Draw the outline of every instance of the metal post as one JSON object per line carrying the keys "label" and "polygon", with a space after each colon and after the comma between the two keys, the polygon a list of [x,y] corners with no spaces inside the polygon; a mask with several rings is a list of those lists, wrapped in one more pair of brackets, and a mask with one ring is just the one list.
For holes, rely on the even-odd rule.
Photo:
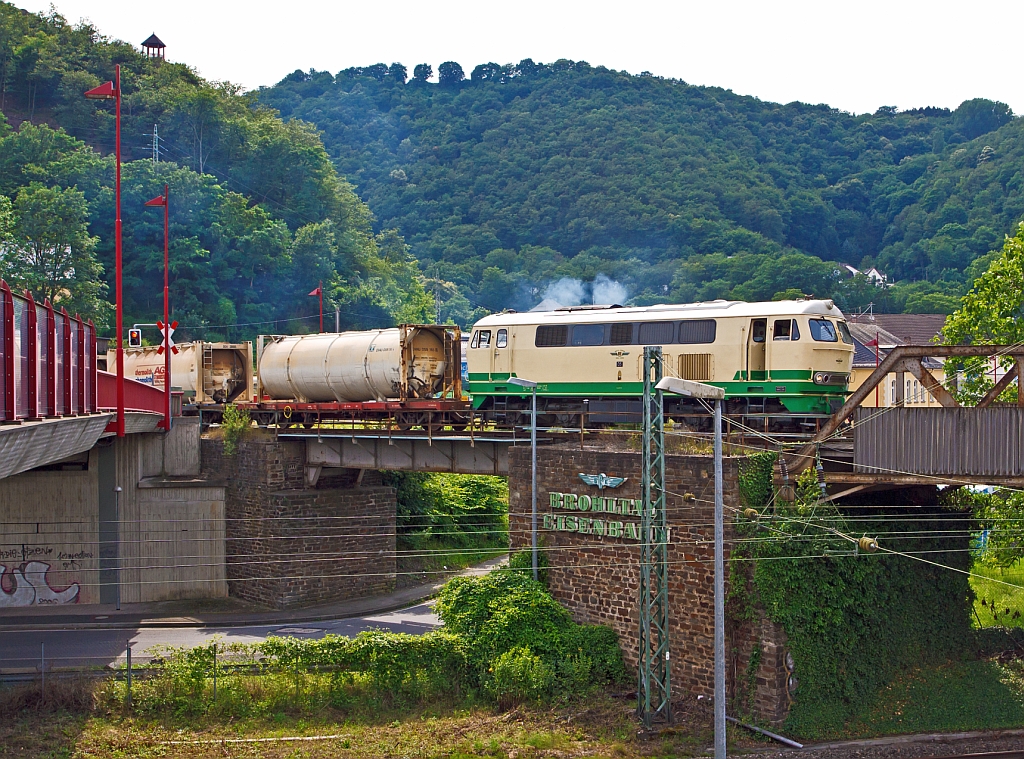
{"label": "metal post", "polygon": [[671,722],[670,660],[668,618],[667,535],[664,483],[665,479],[663,393],[654,387],[662,379],[662,349],[658,346],[645,346],[644,351],[643,433],[642,452],[642,492],[639,601],[638,712],[648,729],[655,721]]}
{"label": "metal post", "polygon": [[126,640],[127,682],[127,706],[130,710],[132,703],[131,689],[132,685],[132,664],[130,640]]}
{"label": "metal post", "polygon": [[335,311],[335,332],[340,334],[340,307],[336,306]]}
{"label": "metal post", "polygon": [[119,497],[122,491],[121,486],[115,486],[114,490],[115,496],[115,526],[116,530],[115,549],[115,574],[116,580],[115,585],[116,597],[116,610],[120,611],[121,605],[121,571],[120,548],[120,531],[119,508]]}
{"label": "metal post", "polygon": [[216,701],[217,697],[217,644],[215,641],[213,644],[213,700]]}
{"label": "metal post", "polygon": [[714,419],[714,484],[715,488],[714,505],[714,657],[714,759],[726,759],[726,717],[724,609],[724,545],[722,420],[722,400],[716,400]]}
{"label": "metal post", "polygon": [[539,580],[538,563],[538,531],[537,494],[537,389],[535,384],[532,389],[531,410],[531,450],[532,484],[531,529],[532,563],[532,574],[535,581]]}

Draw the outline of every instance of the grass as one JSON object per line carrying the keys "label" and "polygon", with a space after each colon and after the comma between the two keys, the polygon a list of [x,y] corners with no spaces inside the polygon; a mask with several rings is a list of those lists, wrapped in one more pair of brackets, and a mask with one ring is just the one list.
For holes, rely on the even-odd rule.
{"label": "grass", "polygon": [[995,661],[965,661],[911,670],[901,675],[878,695],[877,699],[849,723],[845,732],[848,737],[865,737],[891,734],[1011,728],[1024,726],[1024,662],[1016,660],[1003,665]]}
{"label": "grass", "polygon": [[[1014,627],[1024,627],[1024,567],[1019,564],[1005,569],[987,566],[976,562],[971,571],[991,580],[975,577],[971,577],[971,584],[976,596],[974,607],[977,622],[983,627],[997,626]],[[1019,586],[1015,588],[992,580],[997,580]]]}
{"label": "grass", "polygon": [[[429,704],[402,710],[356,707],[347,711],[326,709],[313,716],[281,712],[254,719],[203,716],[143,718],[113,707],[99,695],[93,707],[71,711],[50,709],[19,699],[29,705],[0,721],[0,757],[116,757],[120,759],[158,757],[258,757],[270,759],[301,757],[305,759],[392,757],[566,757],[702,756],[711,740],[710,714],[681,714],[675,730],[652,739],[639,738],[633,700],[598,691],[577,700],[553,706],[523,705],[505,713],[468,698],[458,703]],[[334,736],[326,740],[221,742],[226,740],[293,737]],[[747,736],[735,735],[747,745],[755,745]]]}

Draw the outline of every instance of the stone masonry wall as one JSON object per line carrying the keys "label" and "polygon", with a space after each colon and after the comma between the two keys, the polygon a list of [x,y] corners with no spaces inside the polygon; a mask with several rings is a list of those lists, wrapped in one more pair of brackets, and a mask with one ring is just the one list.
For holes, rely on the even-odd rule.
{"label": "stone masonry wall", "polygon": [[363,487],[335,488],[340,481],[328,479],[316,489],[304,488],[304,448],[302,444],[255,437],[242,440],[235,456],[225,457],[220,440],[203,440],[203,471],[220,476],[228,482],[226,497],[228,584],[230,595],[263,605],[278,608],[317,604],[389,592],[395,584],[396,494],[394,488],[379,486],[379,478],[363,478]]}
{"label": "stone masonry wall", "polygon": [[[569,609],[578,622],[609,625],[618,632],[627,663],[634,668],[638,660],[639,540],[629,538],[629,523],[639,524],[640,516],[629,514],[629,501],[641,497],[641,456],[637,453],[546,447],[538,450],[538,483],[539,541],[550,562],[549,585],[553,595]],[[711,457],[670,455],[666,457],[671,668],[674,699],[713,695],[713,518],[714,479]],[[727,624],[727,691],[731,704],[740,697],[745,712],[752,706],[758,718],[775,723],[785,718],[787,709],[784,632],[764,617],[752,621]],[[510,460],[510,536],[512,552],[530,548],[531,471],[529,447],[513,447]],[[733,518],[740,506],[736,458],[726,458],[724,465],[727,563],[734,534]],[[601,500],[599,510],[559,507],[551,497],[551,492],[587,496],[585,500],[616,499],[614,507]],[[627,477],[621,487],[600,489],[581,480],[580,473]],[[754,646],[761,646],[761,658],[756,674],[747,671]],[[756,686],[752,698],[746,687],[752,676]]]}

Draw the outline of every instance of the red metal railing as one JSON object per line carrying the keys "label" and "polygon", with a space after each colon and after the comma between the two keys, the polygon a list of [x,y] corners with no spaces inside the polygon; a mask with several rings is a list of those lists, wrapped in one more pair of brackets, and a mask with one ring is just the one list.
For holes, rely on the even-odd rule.
{"label": "red metal railing", "polygon": [[93,323],[76,315],[71,317],[62,307],[58,313],[48,300],[41,304],[35,302],[30,293],[14,294],[4,280],[0,279],[0,423],[93,413],[98,410],[97,389],[96,332]]}

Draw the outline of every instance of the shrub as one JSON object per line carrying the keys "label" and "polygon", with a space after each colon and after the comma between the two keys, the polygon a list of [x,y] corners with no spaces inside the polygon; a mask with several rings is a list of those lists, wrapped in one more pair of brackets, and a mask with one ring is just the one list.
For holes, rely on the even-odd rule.
{"label": "shrub", "polygon": [[[509,570],[517,570],[526,576],[532,577],[532,550],[528,549],[513,554],[510,558],[508,566]],[[548,586],[548,576],[549,560],[546,551],[538,551],[538,580],[546,589]]]}
{"label": "shrub", "polygon": [[227,404],[224,410],[222,422],[222,427],[224,438],[224,454],[230,456],[235,454],[242,436],[251,426],[251,422],[248,411],[242,410],[233,404]]}
{"label": "shrub", "polygon": [[523,702],[541,700],[550,693],[554,677],[552,670],[541,658],[533,654],[528,647],[520,646],[511,649],[497,657],[490,668],[485,683],[485,689],[491,697],[495,699],[503,709]]}

